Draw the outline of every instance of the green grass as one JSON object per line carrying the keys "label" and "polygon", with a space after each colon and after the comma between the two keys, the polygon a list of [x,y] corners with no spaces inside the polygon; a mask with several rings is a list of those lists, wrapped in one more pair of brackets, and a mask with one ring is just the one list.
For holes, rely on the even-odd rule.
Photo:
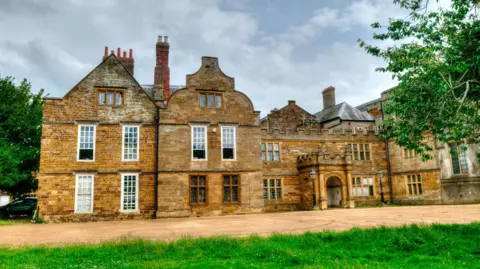
{"label": "green grass", "polygon": [[480,222],[466,225],[450,225],[412,226],[396,228],[354,229],[344,232],[307,233],[302,235],[275,235],[268,237],[253,236],[245,238],[218,237],[197,239],[187,238],[170,243],[128,238],[100,244],[87,244],[58,247],[41,246],[16,248],[0,248],[0,268],[210,268],[287,268],[291,267],[312,268],[480,268]]}
{"label": "green grass", "polygon": [[11,220],[4,220],[0,219],[0,226],[14,225],[19,223],[16,222]]}

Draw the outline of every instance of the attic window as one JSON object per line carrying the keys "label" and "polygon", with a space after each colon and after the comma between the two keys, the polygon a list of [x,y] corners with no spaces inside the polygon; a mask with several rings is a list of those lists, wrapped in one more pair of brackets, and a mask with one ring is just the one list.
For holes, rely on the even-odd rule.
{"label": "attic window", "polygon": [[98,104],[101,105],[122,105],[123,103],[123,91],[115,90],[105,90],[101,89],[103,90],[98,90]]}
{"label": "attic window", "polygon": [[200,93],[200,107],[211,107],[220,108],[222,105],[222,96],[219,94],[204,93]]}

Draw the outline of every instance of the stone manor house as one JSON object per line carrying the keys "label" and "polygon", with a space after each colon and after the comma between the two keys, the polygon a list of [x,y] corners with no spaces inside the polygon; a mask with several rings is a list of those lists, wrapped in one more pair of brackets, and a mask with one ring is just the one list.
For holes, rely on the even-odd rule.
{"label": "stone manor house", "polygon": [[[185,86],[170,86],[169,49],[168,38],[160,36],[156,45],[156,62],[153,85],[142,85],[135,79],[133,51],[126,52],[105,50],[103,61],[61,98],[45,97],[38,195],[39,216],[48,222],[85,221],[255,213],[288,210],[311,210],[316,203],[321,210],[330,207],[352,208],[356,206],[380,204],[382,190],[386,201],[403,204],[480,203],[480,174],[476,158],[479,145],[468,145],[468,151],[460,151],[460,144],[436,144],[434,160],[422,162],[413,151],[396,146],[393,142],[383,140],[379,135],[382,118],[382,103],[387,100],[389,91],[384,92],[380,98],[356,107],[344,102],[336,104],[334,87],[323,89],[323,109],[313,114],[304,110],[292,100],[262,118],[247,95],[237,90],[233,79],[222,72],[217,58],[202,57],[199,70],[186,76]],[[377,173],[378,168],[384,170],[383,177]],[[459,155],[450,155],[451,150],[459,151]]]}

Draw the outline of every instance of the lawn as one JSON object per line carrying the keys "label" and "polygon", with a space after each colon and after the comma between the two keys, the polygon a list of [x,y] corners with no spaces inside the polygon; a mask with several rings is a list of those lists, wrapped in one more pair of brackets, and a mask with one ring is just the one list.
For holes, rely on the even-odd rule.
{"label": "lawn", "polygon": [[4,226],[17,224],[17,223],[11,220],[4,220],[0,219],[0,226]]}
{"label": "lawn", "polygon": [[286,268],[290,267],[313,268],[480,268],[480,222],[466,225],[450,225],[412,226],[396,228],[354,229],[344,232],[307,233],[302,235],[275,235],[268,237],[253,236],[245,238],[214,237],[197,239],[187,238],[170,243],[129,238],[98,244],[87,244],[58,247],[41,246],[17,248],[0,248],[0,268],[212,268]]}

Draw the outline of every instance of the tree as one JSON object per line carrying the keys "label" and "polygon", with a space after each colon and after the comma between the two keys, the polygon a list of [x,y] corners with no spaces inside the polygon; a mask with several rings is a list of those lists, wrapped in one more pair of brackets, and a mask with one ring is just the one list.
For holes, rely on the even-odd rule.
{"label": "tree", "polygon": [[432,4],[427,0],[394,0],[395,4],[408,11],[409,15],[402,19],[390,19],[388,25],[384,26],[377,22],[372,24],[372,28],[381,33],[373,33],[374,40],[381,41],[380,44],[393,41],[395,45],[385,48],[367,44],[359,38],[359,45],[365,49],[367,53],[385,60],[387,66],[376,69],[380,72],[388,72],[393,74],[393,78],[398,80],[398,86],[392,90],[388,101],[385,105],[385,112],[391,116],[384,123],[387,138],[395,140],[396,144],[416,151],[425,160],[430,159],[433,145],[426,137],[443,142],[480,143],[480,43],[479,0],[451,0],[451,8],[430,10]]}
{"label": "tree", "polygon": [[13,78],[8,77],[4,78],[0,78],[0,94],[1,98],[0,107],[0,189],[16,196],[36,190],[38,184],[35,175],[39,168],[42,117],[43,103],[42,97],[43,93],[43,89],[36,94],[31,93],[31,85],[27,80],[23,80],[19,85],[15,85]]}

